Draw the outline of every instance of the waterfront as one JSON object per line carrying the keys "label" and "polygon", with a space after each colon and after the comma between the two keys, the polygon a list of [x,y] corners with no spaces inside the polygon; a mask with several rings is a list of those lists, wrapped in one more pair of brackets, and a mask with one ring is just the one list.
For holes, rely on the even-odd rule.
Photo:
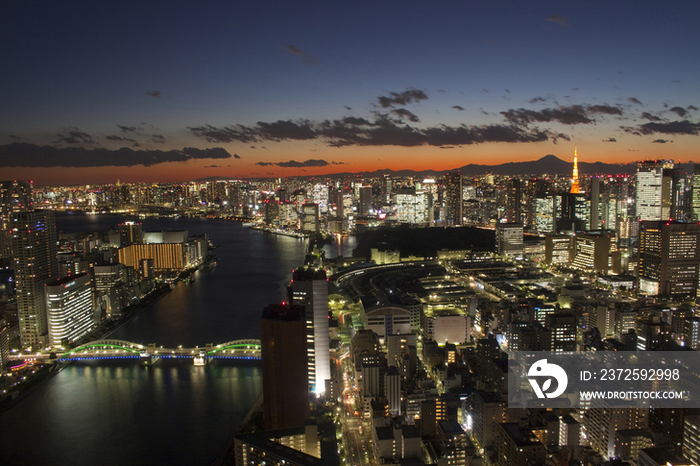
{"label": "waterfront", "polygon": [[[164,361],[145,369],[129,361],[92,361],[72,364],[43,384],[10,409],[0,412],[0,464],[62,465],[85,464],[211,464],[262,391],[260,363],[216,361],[207,367],[196,367],[184,362]],[[304,240],[252,230],[237,222],[201,219],[143,219],[144,230],[187,229],[191,235],[208,233],[212,242],[221,245],[213,252],[221,258],[215,268],[202,268],[194,274],[195,281],[190,284],[180,283],[167,295],[114,332],[110,338],[169,346],[192,346],[248,338],[259,338],[258,318],[264,306],[283,297],[292,269],[303,263],[306,244]],[[105,230],[126,218],[115,216],[62,215],[57,218],[59,230],[68,232]],[[346,239],[344,244],[326,246],[326,255],[348,254],[355,241]]]}

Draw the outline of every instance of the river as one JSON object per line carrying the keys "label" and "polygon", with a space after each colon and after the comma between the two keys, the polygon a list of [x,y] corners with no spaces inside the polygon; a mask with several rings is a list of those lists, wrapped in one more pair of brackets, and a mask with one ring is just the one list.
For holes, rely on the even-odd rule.
{"label": "river", "polygon": [[[161,361],[153,367],[143,368],[132,362],[115,360],[72,363],[9,409],[0,412],[0,464],[73,466],[90,464],[111,465],[209,465],[217,456],[262,391],[262,376],[259,362],[217,360],[206,367],[196,367],[185,361]],[[182,345],[187,347],[259,337],[259,317],[264,306],[283,299],[292,269],[303,264],[306,245],[304,240],[257,231],[231,221],[203,219],[143,219],[144,231],[188,229],[190,235],[207,233],[212,242],[221,246],[212,252],[220,258],[215,268],[196,271],[193,284],[180,283],[167,295],[114,332],[110,337],[144,344],[153,343],[167,347]],[[57,214],[58,229],[66,232],[101,231],[130,218],[112,215]],[[356,242],[351,238],[324,248],[328,257],[350,254]]]}

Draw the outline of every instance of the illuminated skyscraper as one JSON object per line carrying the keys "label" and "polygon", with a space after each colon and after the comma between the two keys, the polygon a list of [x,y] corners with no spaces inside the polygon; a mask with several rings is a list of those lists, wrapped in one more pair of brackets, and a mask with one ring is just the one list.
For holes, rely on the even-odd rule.
{"label": "illuminated skyscraper", "polygon": [[636,201],[637,215],[641,221],[650,220],[667,220],[671,218],[672,193],[672,171],[674,164],[672,160],[660,160],[658,161],[642,161],[638,162],[637,174],[637,192]]}
{"label": "illuminated skyscraper", "polygon": [[457,226],[462,225],[463,218],[462,187],[462,177],[461,173],[457,172],[455,173],[447,173],[445,177],[444,182],[445,226]]}
{"label": "illuminated skyscraper", "polygon": [[576,194],[580,192],[579,189],[579,177],[577,161],[577,149],[575,144],[575,148],[574,163],[573,168],[572,183],[570,193],[572,193]]}
{"label": "illuminated skyscraper", "polygon": [[49,345],[53,347],[61,347],[65,343],[71,343],[88,334],[94,327],[91,279],[87,273],[72,277],[65,277],[47,283],[44,288],[46,302],[49,333]]}
{"label": "illuminated skyscraper", "polygon": [[48,327],[44,296],[43,284],[48,280],[58,277],[58,269],[56,225],[54,211],[35,211],[19,213],[12,223],[12,249],[14,260],[17,302],[20,325],[20,335],[22,347],[44,347],[48,341]]}
{"label": "illuminated skyscraper", "polygon": [[33,202],[32,181],[2,181],[0,184],[0,263],[4,260],[9,263],[12,259],[11,246],[11,241],[12,237],[11,228],[12,217],[20,212],[25,212],[33,210]]}
{"label": "illuminated skyscraper", "polygon": [[640,232],[639,255],[639,289],[651,295],[660,295],[674,297],[694,297],[698,286],[698,274],[700,270],[700,225],[693,223],[688,223],[656,221],[646,221],[641,223]]}
{"label": "illuminated skyscraper", "polygon": [[330,365],[330,350],[328,300],[328,283],[325,271],[312,268],[294,270],[293,279],[288,288],[289,300],[293,306],[305,306],[306,312],[308,367],[309,390],[317,394],[325,393],[325,381],[331,378]]}

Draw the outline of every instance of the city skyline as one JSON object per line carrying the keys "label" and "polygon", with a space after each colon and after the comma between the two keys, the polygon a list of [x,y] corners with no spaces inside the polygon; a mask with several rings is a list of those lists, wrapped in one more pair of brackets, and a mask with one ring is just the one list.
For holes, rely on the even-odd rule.
{"label": "city skyline", "polygon": [[6,6],[2,21],[6,70],[0,80],[6,91],[0,99],[5,111],[0,119],[0,166],[8,179],[32,179],[38,184],[178,181],[215,176],[239,178],[299,176],[384,169],[449,170],[471,163],[488,164],[539,159],[549,153],[569,162],[577,143],[580,162],[626,163],[644,159],[694,160],[700,128],[697,53],[700,34],[691,24],[700,7],[692,2],[642,6],[628,2],[564,5],[547,2],[532,6],[509,1],[498,6],[449,3],[436,6],[417,3],[369,5],[210,4],[205,6],[120,3],[119,7],[78,3],[58,6],[17,3]]}

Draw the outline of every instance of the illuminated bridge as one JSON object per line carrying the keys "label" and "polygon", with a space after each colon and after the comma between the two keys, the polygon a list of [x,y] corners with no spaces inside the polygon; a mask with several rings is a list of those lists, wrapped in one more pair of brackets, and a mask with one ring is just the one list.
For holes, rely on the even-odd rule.
{"label": "illuminated bridge", "polygon": [[191,359],[195,365],[204,365],[215,359],[257,360],[261,358],[260,353],[260,340],[236,340],[216,345],[208,344],[204,347],[186,348],[179,346],[175,348],[169,348],[159,347],[154,344],[144,345],[122,340],[103,339],[83,344],[66,352],[51,350],[36,352],[25,352],[12,354],[9,359],[30,361],[53,360],[61,361],[123,359],[135,359],[146,365],[151,365],[161,359]]}

